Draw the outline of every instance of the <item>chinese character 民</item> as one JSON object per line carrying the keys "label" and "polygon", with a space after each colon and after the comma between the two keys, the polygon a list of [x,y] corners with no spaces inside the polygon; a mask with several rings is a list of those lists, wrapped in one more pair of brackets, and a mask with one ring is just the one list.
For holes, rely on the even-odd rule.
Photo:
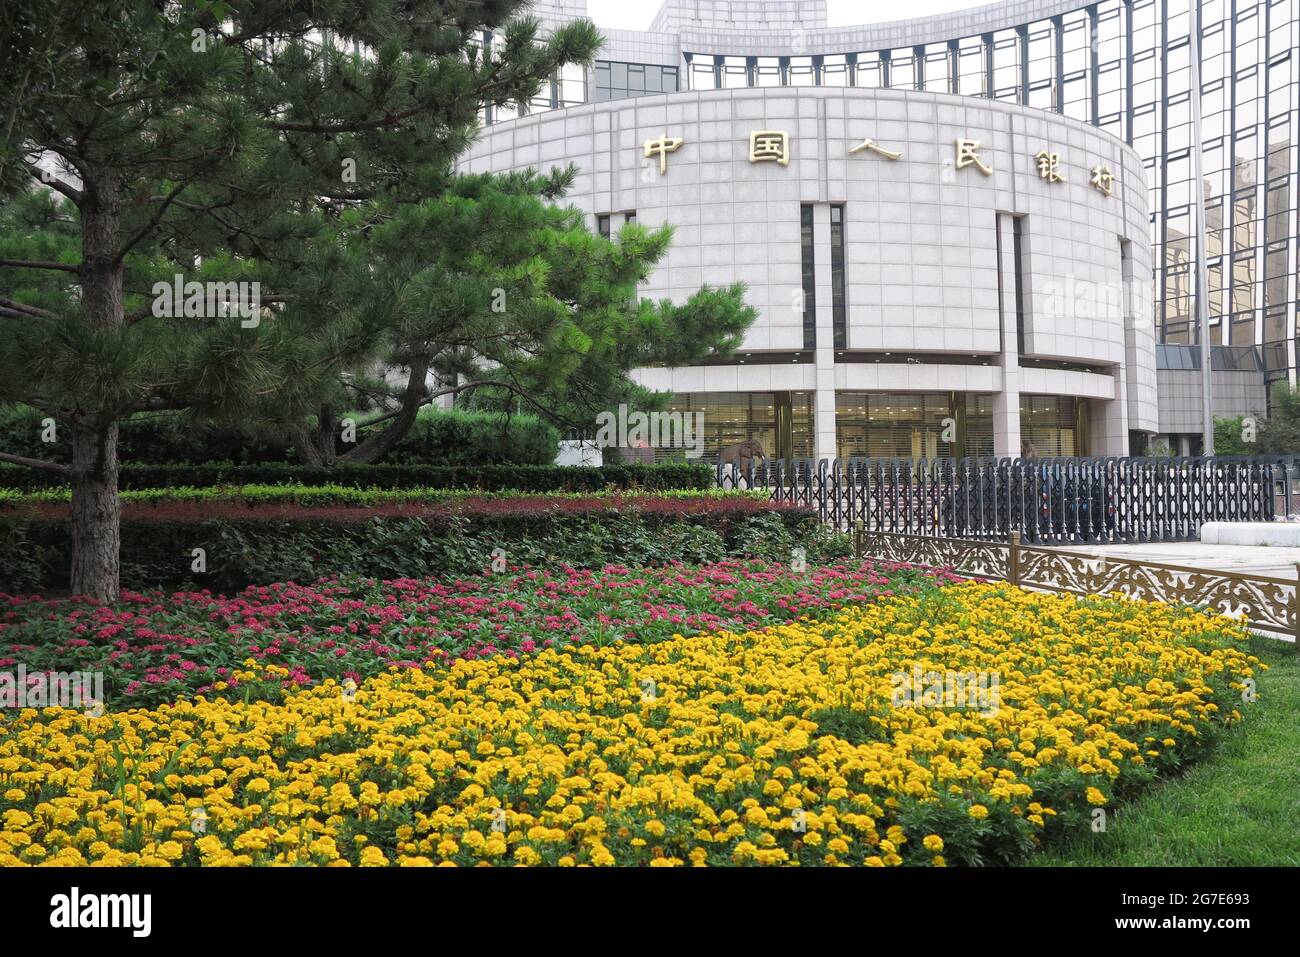
{"label": "chinese character \u6c11", "polygon": [[1098,164],[1091,169],[1091,185],[1108,197],[1112,195],[1113,188],[1115,179],[1114,175],[1108,167],[1103,164]]}
{"label": "chinese character \u6c11", "polygon": [[960,170],[968,166],[974,165],[986,176],[991,175],[993,171],[989,166],[985,164],[978,154],[981,141],[972,139],[958,138],[956,142],[956,169]]}
{"label": "chinese character \u6c11", "polygon": [[765,131],[751,131],[749,162],[768,161],[775,161],[781,165],[789,165],[789,146],[788,133],[781,131],[763,130]]}
{"label": "chinese character \u6c11", "polygon": [[874,152],[891,160],[898,160],[902,155],[901,151],[896,152],[885,149],[877,144],[871,138],[867,138],[860,144],[853,147],[849,150],[850,155],[860,151],[867,150]]}
{"label": "chinese character \u6c11", "polygon": [[684,142],[682,138],[664,135],[654,139],[644,141],[644,157],[649,158],[657,155],[659,159],[660,174],[666,173],[667,155],[679,149]]}
{"label": "chinese character \u6c11", "polygon": [[1059,168],[1060,160],[1060,154],[1056,152],[1050,152],[1046,150],[1041,150],[1035,155],[1039,177],[1051,183],[1064,182],[1064,177]]}

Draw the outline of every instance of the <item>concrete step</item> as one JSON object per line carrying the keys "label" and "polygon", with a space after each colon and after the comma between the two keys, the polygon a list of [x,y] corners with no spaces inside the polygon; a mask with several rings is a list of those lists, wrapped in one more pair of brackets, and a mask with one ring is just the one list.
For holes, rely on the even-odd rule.
{"label": "concrete step", "polygon": [[1200,539],[1203,544],[1296,547],[1300,547],[1300,523],[1282,522],[1212,522],[1202,525]]}

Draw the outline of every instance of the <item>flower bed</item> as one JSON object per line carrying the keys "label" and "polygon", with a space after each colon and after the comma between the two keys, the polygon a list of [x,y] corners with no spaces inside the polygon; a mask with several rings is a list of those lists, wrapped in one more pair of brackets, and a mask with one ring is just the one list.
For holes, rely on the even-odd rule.
{"label": "flower bed", "polygon": [[[78,712],[26,710],[10,718],[0,748],[0,864],[478,864],[986,864],[1016,862],[1054,830],[1083,828],[1116,797],[1199,756],[1239,714],[1243,686],[1259,663],[1231,646],[1245,631],[1223,618],[1162,605],[1037,594],[999,585],[968,583],[847,609],[823,621],[799,621],[747,633],[715,632],[654,643],[624,643],[457,661],[452,668],[400,669],[365,682],[356,693],[330,683],[290,693],[281,703],[216,699],[93,717]],[[915,669],[1000,674],[1000,705],[992,712],[898,703],[896,675]]]}
{"label": "flower bed", "polygon": [[[727,562],[696,568],[631,569],[613,566],[598,572],[536,570],[455,580],[327,581],[311,585],[277,585],[253,588],[229,598],[203,593],[132,595],[114,607],[69,600],[12,599],[0,608],[0,669],[23,663],[29,672],[53,670],[104,671],[108,707],[115,709],[167,701],[192,692],[278,697],[283,688],[331,678],[361,680],[394,665],[415,668],[425,662],[503,653],[510,655],[578,642],[651,641],[717,628],[750,629],[952,577],[872,563],[814,567],[805,572],[762,562]],[[288,668],[285,678],[251,687],[231,680],[235,667],[249,659]]]}

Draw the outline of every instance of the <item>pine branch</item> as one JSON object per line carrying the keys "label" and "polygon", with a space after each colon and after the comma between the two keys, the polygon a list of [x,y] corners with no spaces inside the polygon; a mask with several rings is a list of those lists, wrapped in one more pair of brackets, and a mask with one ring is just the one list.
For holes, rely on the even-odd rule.
{"label": "pine branch", "polygon": [[67,465],[0,452],[0,461],[28,467],[35,469],[54,472],[58,474],[70,476],[72,472],[71,468]]}
{"label": "pine branch", "polygon": [[83,192],[78,190],[27,160],[23,160],[30,175],[37,180],[63,194],[79,207],[83,199]]}
{"label": "pine branch", "polygon": [[177,184],[165,198],[147,224],[143,227],[125,244],[112,261],[113,265],[120,264],[132,248],[136,245],[158,225],[166,212],[182,191],[191,184],[187,181]]}
{"label": "pine branch", "polygon": [[16,268],[27,268],[65,271],[75,273],[80,273],[80,265],[72,265],[49,261],[39,261],[12,259],[0,257],[0,266]]}
{"label": "pine branch", "polygon": [[[485,386],[494,386],[509,389],[513,391],[513,387],[506,383],[494,380],[477,380],[465,384],[446,388],[427,393],[416,405],[417,408],[430,404],[436,399],[449,394],[455,394],[473,388]],[[403,410],[398,409],[356,424],[358,429],[370,427],[388,421],[400,415]]]}
{"label": "pine branch", "polygon": [[40,308],[19,303],[4,297],[0,297],[0,311],[10,315],[25,318],[52,319],[56,318],[54,314]]}

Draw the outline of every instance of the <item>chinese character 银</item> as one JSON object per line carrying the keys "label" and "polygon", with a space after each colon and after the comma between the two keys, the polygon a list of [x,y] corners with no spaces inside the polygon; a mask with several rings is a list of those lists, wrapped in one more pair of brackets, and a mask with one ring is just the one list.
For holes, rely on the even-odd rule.
{"label": "chinese character \u94f6", "polygon": [[1041,150],[1035,155],[1039,177],[1051,183],[1064,182],[1064,175],[1060,170],[1060,154],[1056,152],[1050,152],[1046,150]]}

